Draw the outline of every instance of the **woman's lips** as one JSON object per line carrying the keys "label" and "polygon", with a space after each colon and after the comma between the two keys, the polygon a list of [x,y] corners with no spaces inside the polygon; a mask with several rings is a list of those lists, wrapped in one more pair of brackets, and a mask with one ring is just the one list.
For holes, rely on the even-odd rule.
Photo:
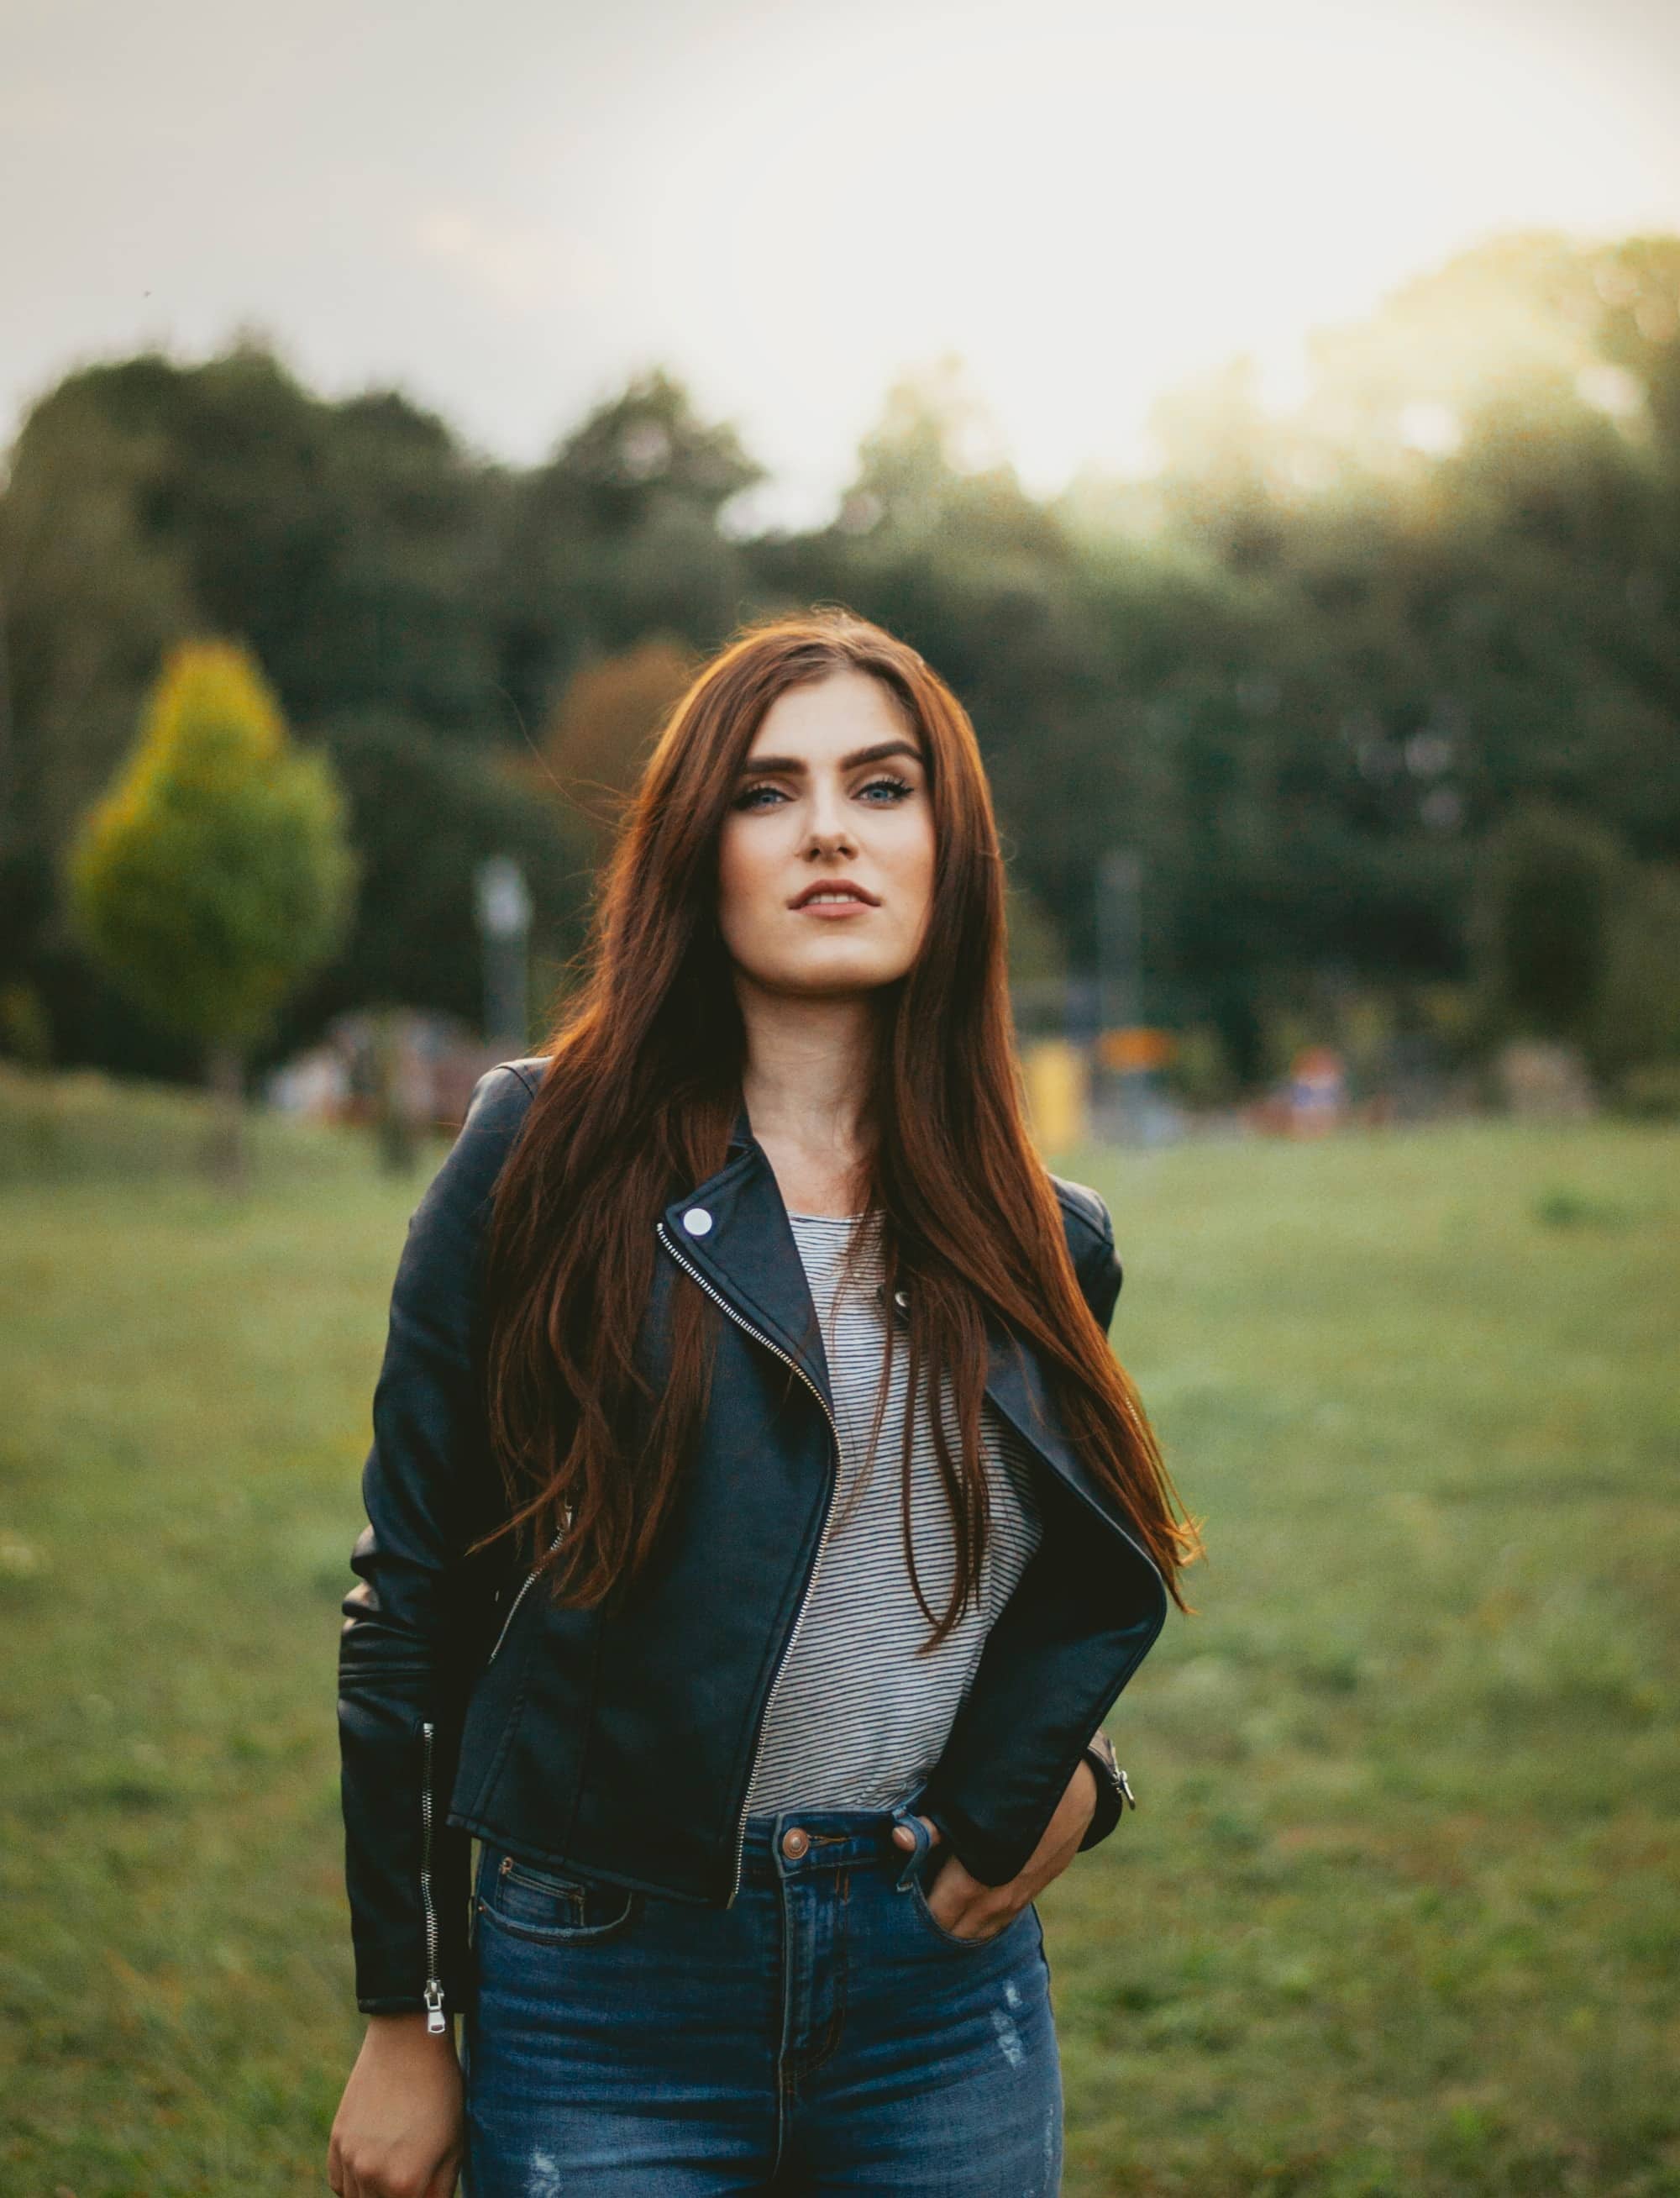
{"label": "woman's lips", "polygon": [[843,917],[868,912],[872,904],[855,897],[850,896],[835,900],[811,900],[800,904],[794,909],[793,913],[828,918]]}

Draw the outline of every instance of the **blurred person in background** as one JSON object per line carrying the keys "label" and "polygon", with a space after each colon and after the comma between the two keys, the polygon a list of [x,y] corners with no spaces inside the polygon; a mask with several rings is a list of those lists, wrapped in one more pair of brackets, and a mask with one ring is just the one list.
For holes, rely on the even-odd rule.
{"label": "blurred person in background", "polygon": [[607,864],[580,986],[543,1052],[491,1068],[412,1221],[396,1274],[339,1658],[342,1790],[358,2004],[370,2020],[331,2132],[328,2174],[340,2198],[496,2198],[564,2189],[671,2198],[751,2189],[1053,2194],[1061,2185],[1062,2087],[1036,1893],[1114,1828],[1130,1793],[1101,1721],[1154,1641],[1199,1542],[1107,1331],[1122,1279],[1109,1208],[1095,1189],[1049,1173],[1030,1143],[1009,1018],[1002,855],[978,743],[962,706],[915,651],[875,625],[826,611],[746,627],[703,667],[665,722]]}

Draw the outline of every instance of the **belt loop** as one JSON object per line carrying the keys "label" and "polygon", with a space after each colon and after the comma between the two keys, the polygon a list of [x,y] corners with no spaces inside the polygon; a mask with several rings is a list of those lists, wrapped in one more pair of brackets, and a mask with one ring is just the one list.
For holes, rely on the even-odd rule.
{"label": "belt loop", "polygon": [[916,1846],[907,1853],[894,1881],[894,1891],[906,1891],[921,1861],[932,1848],[932,1837],[926,1823],[913,1811],[910,1802],[905,1801],[891,1811],[888,1837],[892,1850],[895,1854],[903,1852],[891,1835],[900,1823],[908,1826],[915,1835]]}

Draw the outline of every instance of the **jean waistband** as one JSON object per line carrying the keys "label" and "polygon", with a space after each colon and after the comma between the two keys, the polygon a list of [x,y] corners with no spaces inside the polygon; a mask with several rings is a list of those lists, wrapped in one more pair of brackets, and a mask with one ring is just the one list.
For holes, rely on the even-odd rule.
{"label": "jean waistband", "polygon": [[[892,1807],[791,1808],[747,1817],[742,1849],[742,1876],[760,1880],[863,1864],[892,1861],[902,1871],[918,1861],[928,1845],[928,1835],[915,1814],[920,1792]],[[896,1826],[907,1823],[916,1834],[916,1846],[908,1849],[892,1837]]]}

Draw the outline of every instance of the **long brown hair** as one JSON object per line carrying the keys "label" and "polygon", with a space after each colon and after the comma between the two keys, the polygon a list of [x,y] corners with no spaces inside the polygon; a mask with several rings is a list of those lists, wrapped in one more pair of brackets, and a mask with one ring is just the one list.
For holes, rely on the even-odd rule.
{"label": "long brown hair", "polygon": [[669,1369],[655,1398],[635,1349],[659,1252],[653,1224],[666,1205],[720,1168],[740,1101],[746,1034],[717,917],[718,836],[749,747],[766,711],[782,693],[849,669],[877,678],[922,740],[936,840],[934,897],[916,962],[880,994],[863,1205],[877,1209],[887,1293],[910,1278],[909,1398],[927,1369],[947,1369],[962,1463],[950,1459],[940,1410],[930,1416],[956,1545],[953,1595],[927,1647],[948,1632],[977,1583],[985,1545],[986,1492],[980,1448],[988,1309],[1038,1351],[1069,1438],[1095,1476],[1119,1497],[1182,1609],[1177,1572],[1202,1551],[1197,1525],[1185,1519],[1136,1389],[1087,1305],[1070,1259],[1057,1196],[1026,1130],[1007,980],[1003,866],[983,764],[968,715],[917,652],[876,625],[828,607],[744,626],[704,666],[670,712],[628,803],[600,883],[577,986],[545,1047],[549,1063],[497,1182],[485,1250],[489,1414],[510,1515],[474,1548],[517,1531],[558,1600],[590,1607],[637,1574],[671,1506],[709,1393],[715,1306],[682,1276],[673,1288]]}

